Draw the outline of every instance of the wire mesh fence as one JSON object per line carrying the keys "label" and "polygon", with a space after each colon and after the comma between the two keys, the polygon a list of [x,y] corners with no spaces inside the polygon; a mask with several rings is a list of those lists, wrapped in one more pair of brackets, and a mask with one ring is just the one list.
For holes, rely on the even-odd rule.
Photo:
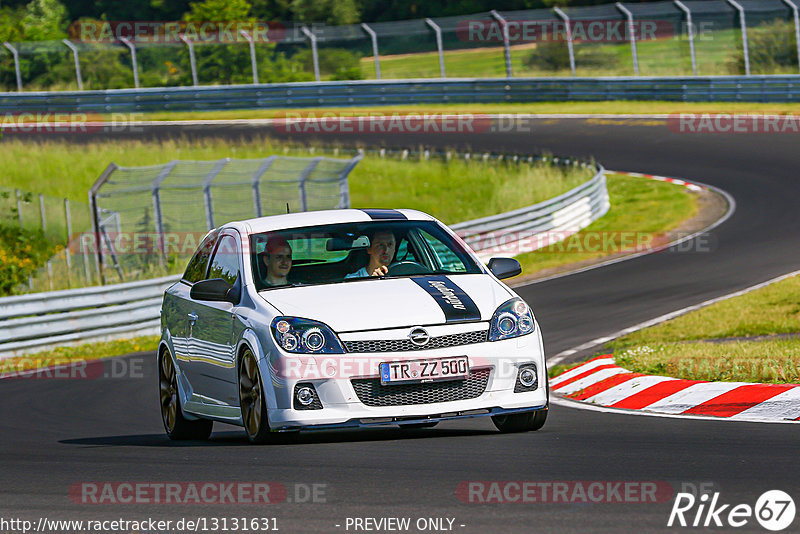
{"label": "wire mesh fence", "polygon": [[[183,33],[164,39],[126,37],[111,27],[103,36],[76,34],[69,40],[14,43],[4,43],[0,53],[0,88],[7,90],[59,90],[242,84],[322,80],[532,76],[624,76],[633,74],[668,76],[742,74],[797,74],[800,27],[795,0],[674,0],[642,3],[612,3],[595,6],[480,13],[457,16],[338,26],[272,23],[268,32],[255,30],[202,35]],[[148,23],[160,29],[165,23]]]}
{"label": "wire mesh fence", "polygon": [[120,167],[112,163],[90,190],[90,203],[93,216],[93,232],[86,237],[101,277],[109,281],[126,281],[168,274],[186,263],[207,231],[230,221],[297,211],[346,208],[350,205],[347,177],[361,158],[360,154],[348,159],[322,157],[303,158],[273,155],[263,159],[223,159],[215,161],[174,161],[161,165],[134,167]]}
{"label": "wire mesh fence", "polygon": [[[39,195],[14,189],[0,187],[0,230],[4,235],[2,247],[8,255],[3,262],[4,278],[2,282],[4,294],[10,291],[16,293],[82,287],[98,283],[96,258],[88,253],[80,237],[91,230],[92,219],[88,204],[44,195]],[[24,280],[20,280],[20,273],[29,270],[25,263],[34,261],[37,256],[47,258],[42,267]]]}

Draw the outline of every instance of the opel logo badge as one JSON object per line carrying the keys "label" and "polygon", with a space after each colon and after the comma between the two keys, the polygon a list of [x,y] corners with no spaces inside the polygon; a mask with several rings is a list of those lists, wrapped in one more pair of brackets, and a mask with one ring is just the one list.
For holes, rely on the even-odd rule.
{"label": "opel logo badge", "polygon": [[424,329],[419,327],[411,330],[408,337],[413,344],[420,347],[425,345],[429,342],[430,338],[429,333]]}

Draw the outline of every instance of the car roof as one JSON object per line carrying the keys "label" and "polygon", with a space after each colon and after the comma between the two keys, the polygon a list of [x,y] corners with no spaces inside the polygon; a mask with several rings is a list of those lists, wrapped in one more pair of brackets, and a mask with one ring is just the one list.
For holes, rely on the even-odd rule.
{"label": "car roof", "polygon": [[328,224],[359,222],[400,220],[435,221],[434,217],[418,210],[408,209],[389,210],[381,209],[335,209],[331,210],[310,211],[269,216],[228,223],[222,228],[235,228],[243,234],[254,234],[291,228],[297,228]]}

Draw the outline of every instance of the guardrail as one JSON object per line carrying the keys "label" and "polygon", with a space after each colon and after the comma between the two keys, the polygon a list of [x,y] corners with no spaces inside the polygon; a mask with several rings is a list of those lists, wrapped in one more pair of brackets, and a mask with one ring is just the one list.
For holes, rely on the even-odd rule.
{"label": "guardrail", "polygon": [[0,331],[3,335],[0,345],[0,358],[7,357],[71,343],[108,338],[157,334],[159,330],[159,313],[163,293],[168,287],[178,280],[179,276],[169,276],[156,279],[120,284],[15,296],[0,299]]}
{"label": "guardrail", "polygon": [[543,202],[527,207],[479,219],[456,224],[451,226],[483,260],[487,260],[494,256],[514,256],[518,254],[535,250],[561,240],[582,229],[606,214],[610,207],[609,196],[606,184],[605,170],[601,165],[597,165],[593,179],[563,194]]}
{"label": "guardrail", "polygon": [[127,89],[95,91],[0,93],[0,112],[18,113],[25,112],[42,113],[75,112],[97,113],[167,111],[185,111],[330,106],[403,105],[426,103],[471,103],[629,100],[790,102],[800,101],[800,75],[784,76],[765,75],[761,76],[560,78],[443,79],[417,80],[284,83],[280,84]]}
{"label": "guardrail", "polygon": [[[87,288],[20,295],[0,299],[0,358],[34,352],[61,345],[96,340],[159,334],[159,314],[163,292],[180,278],[176,275],[156,279]],[[545,233],[564,237],[583,228],[606,213],[609,207],[604,169],[600,166],[565,158],[552,158],[555,164],[593,166],[595,173],[589,181],[559,196],[531,206],[501,214],[456,224],[451,227],[471,245],[482,259],[497,255],[511,256],[548,244],[548,239],[538,241],[538,246],[531,248],[536,236]],[[506,160],[520,163],[541,160],[541,157],[500,154],[467,154],[457,155],[466,159],[483,160]],[[390,151],[405,159],[412,153],[407,150]],[[430,152],[425,151],[420,157],[430,157]],[[453,154],[439,153],[445,158]],[[387,151],[381,149],[380,154],[385,155]]]}

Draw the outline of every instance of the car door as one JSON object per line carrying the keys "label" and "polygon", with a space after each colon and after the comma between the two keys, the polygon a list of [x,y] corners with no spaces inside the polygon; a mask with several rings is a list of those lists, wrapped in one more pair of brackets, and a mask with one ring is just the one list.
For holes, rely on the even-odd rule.
{"label": "car door", "polygon": [[[204,301],[190,298],[190,376],[200,401],[213,406],[238,408],[238,384],[235,366],[235,339],[233,339],[233,328],[235,317],[234,305],[229,302]],[[205,279],[223,279],[233,286],[241,275],[239,236],[231,231],[219,235]]]}
{"label": "car door", "polygon": [[170,334],[176,359],[182,375],[187,379],[193,393],[190,401],[198,401],[194,397],[195,383],[192,379],[190,365],[190,345],[195,316],[190,296],[190,291],[193,284],[205,279],[209,264],[219,232],[211,232],[201,243],[190,261],[179,283],[169,288],[165,295],[162,311],[166,327]]}

